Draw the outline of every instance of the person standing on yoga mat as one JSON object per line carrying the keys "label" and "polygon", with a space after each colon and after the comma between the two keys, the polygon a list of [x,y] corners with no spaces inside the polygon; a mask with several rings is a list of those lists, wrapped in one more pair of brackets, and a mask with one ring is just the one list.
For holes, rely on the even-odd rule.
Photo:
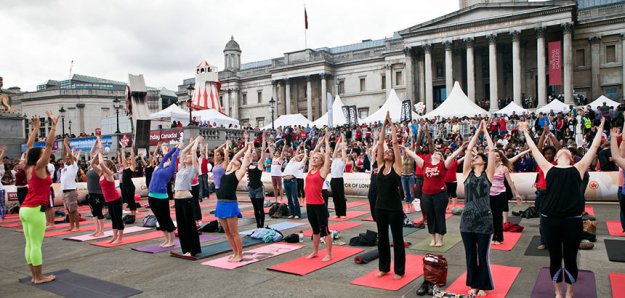
{"label": "person standing on yoga mat", "polygon": [[[331,171],[331,182],[330,186],[335,209],[336,218],[338,219],[342,216],[346,216],[346,205],[345,188],[343,176],[345,171],[345,167],[347,162],[346,144],[346,140],[345,136],[340,136],[336,143],[332,158]],[[329,148],[325,149],[329,151]]]}
{"label": "person standing on yoga mat", "polygon": [[466,147],[469,143],[465,143],[445,159],[441,152],[434,152],[431,156],[430,160],[425,160],[415,153],[405,147],[404,152],[415,160],[418,166],[423,168],[424,177],[422,205],[426,214],[428,230],[432,238],[430,246],[435,247],[440,247],[444,246],[444,236],[447,232],[445,215],[448,203],[448,197],[446,187],[444,180],[447,171],[456,158]]}
{"label": "person standing on yoga mat", "polygon": [[213,176],[213,180],[215,187],[215,193],[220,189],[221,183],[222,178],[229,163],[230,157],[229,157],[231,141],[227,140],[225,144],[223,144],[214,150],[214,166],[212,170]]}
{"label": "person standing on yoga mat", "polygon": [[[309,167],[309,171],[305,179],[306,210],[309,223],[313,232],[313,252],[306,257],[310,259],[317,257],[318,254],[321,237],[325,237],[325,243],[327,252],[322,261],[325,262],[332,260],[332,243],[333,239],[328,227],[328,211],[327,204],[324,200],[322,193],[324,182],[330,171],[330,147],[329,134],[326,134],[323,138],[319,138],[316,146],[310,155]],[[320,153],[321,145],[325,143],[325,154]]]}
{"label": "person standing on yoga mat", "polygon": [[[431,160],[431,155],[434,151],[434,147],[431,135],[427,130],[427,122],[422,119],[419,125],[419,130],[415,144],[415,153],[420,156],[422,160]],[[422,166],[417,165],[415,173],[415,194],[414,199],[419,200],[419,204],[421,208],[421,214],[423,218],[423,223],[426,224],[428,220],[426,212],[425,212],[422,199],[423,197],[424,172]],[[421,145],[423,135],[425,135],[426,141],[426,145]]]}
{"label": "person standing on yoga mat", "polygon": [[[493,224],[494,228],[493,241],[493,245],[499,245],[504,241],[503,230],[503,213],[508,211],[508,199],[506,195],[506,187],[503,181],[507,182],[515,196],[518,205],[522,205],[522,199],[515,186],[510,176],[510,170],[512,169],[512,165],[501,150],[495,150],[495,173],[491,181],[490,196],[490,202],[493,215]],[[489,140],[490,136],[487,134],[486,138]]]}
{"label": "person standing on yoga mat", "polygon": [[[287,164],[283,172],[282,172],[284,183],[284,188],[286,196],[287,196],[288,206],[290,213],[289,219],[301,219],[301,212],[300,205],[298,197],[296,176],[297,172],[302,170],[304,167],[304,161],[302,160],[305,154],[305,153],[293,156]],[[303,142],[302,144],[299,146],[303,146]]]}
{"label": "person standing on yoga mat", "polygon": [[[164,247],[170,247],[174,246],[174,235],[175,227],[171,218],[168,191],[168,185],[174,174],[180,149],[183,145],[183,142],[179,142],[178,146],[168,151],[154,171],[148,190],[148,200],[150,208],[157,219],[160,228],[164,236],[164,242],[159,246]],[[164,153],[166,147],[161,148]]]}
{"label": "person standing on yoga mat", "polygon": [[248,187],[248,191],[253,207],[257,228],[263,228],[265,219],[264,204],[264,188],[261,180],[264,169],[264,162],[266,154],[266,146],[267,142],[266,137],[266,131],[263,131],[261,141],[262,142],[260,155],[256,149],[252,149],[251,157],[252,161],[248,167],[247,172],[249,178]]}
{"label": "person standing on yoga mat", "polygon": [[40,118],[35,116],[31,119],[33,128],[27,143],[27,154],[25,171],[29,188],[29,191],[19,210],[19,217],[23,227],[23,231],[25,239],[25,256],[26,262],[31,270],[32,278],[31,282],[37,284],[49,282],[55,279],[55,275],[44,275],[42,272],[42,247],[46,226],[46,220],[45,213],[46,209],[50,207],[50,196],[52,180],[51,175],[47,169],[51,154],[52,146],[55,140],[55,131],[59,117],[47,111],[47,115],[50,122],[50,130],[48,134],[44,148],[33,148],[35,140],[39,132],[40,124]]}
{"label": "person standing on yoga mat", "polygon": [[79,223],[78,202],[78,194],[76,188],[76,178],[78,171],[78,166],[69,145],[69,138],[65,136],[63,143],[63,148],[62,152],[65,165],[61,171],[61,178],[62,199],[64,206],[68,212],[69,223],[70,225],[67,231],[79,231],[80,229]]}
{"label": "person standing on yoga mat", "polygon": [[[464,202],[464,209],[460,221],[460,231],[465,249],[467,272],[466,285],[471,288],[468,293],[471,296],[487,296],[485,291],[494,289],[490,266],[489,252],[492,236],[494,231],[490,201],[490,189],[495,170],[495,148],[486,128],[486,124],[483,119],[466,149],[463,170],[465,195]],[[481,133],[486,137],[488,144],[488,157],[483,154],[473,152],[475,146]]]}
{"label": "person standing on yoga mat", "polygon": [[[391,119],[388,111],[380,133],[377,148],[376,162],[380,167],[377,177],[376,221],[379,237],[378,243],[379,259],[379,271],[376,277],[381,277],[389,273],[391,268],[391,258],[389,238],[389,226],[392,234],[394,247],[394,280],[400,279],[404,276],[406,259],[403,235],[403,230],[404,214],[402,208],[402,196],[400,192],[402,185],[402,180],[400,175],[402,172],[402,160],[395,126]],[[392,149],[385,149],[384,144],[386,140],[386,129],[390,127],[391,137]],[[402,145],[403,150],[408,150]]]}
{"label": "person standing on yoga mat", "polygon": [[[102,210],[105,201],[99,181],[101,177],[96,172],[92,166],[90,166],[86,174],[87,178],[88,201],[94,221],[94,224],[96,228],[94,232],[89,236],[99,237],[104,235],[104,218]],[[89,163],[90,165],[98,158],[96,150],[101,142],[101,136],[98,134],[90,153],[90,159]]]}
{"label": "person standing on yoga mat", "polygon": [[135,186],[132,180],[133,174],[136,171],[137,165],[135,158],[135,154],[133,146],[130,146],[130,158],[126,158],[125,147],[126,149],[126,142],[120,142],[121,148],[121,164],[123,169],[120,184],[120,188],[122,196],[122,201],[127,204],[127,205],[130,210],[133,217],[136,216],[137,205],[135,199]]}
{"label": "person standing on yoga mat", "polygon": [[[620,169],[619,174],[622,178],[621,179],[625,178],[625,175],[623,169],[625,169],[625,142],[622,140],[619,147],[617,138],[622,137],[623,132],[625,132],[625,124],[623,129],[620,133],[617,128],[613,128],[610,135],[611,137],[611,151],[612,159]],[[621,185],[618,190],[617,196],[619,201],[620,209],[620,216],[621,226],[624,233],[625,233],[625,188]]]}
{"label": "person standing on yoga mat", "polygon": [[115,244],[122,242],[124,226],[124,223],[122,217],[123,210],[121,197],[115,186],[115,181],[114,174],[116,171],[116,165],[110,160],[104,160],[100,151],[98,154],[98,158],[92,162],[91,166],[100,177],[99,183],[101,187],[105,202],[107,203],[110,217],[112,222],[113,238],[107,242]]}
{"label": "person standing on yoga mat", "polygon": [[282,181],[282,165],[284,161],[284,155],[286,151],[287,147],[287,142],[283,140],[284,144],[282,149],[279,153],[275,151],[274,145],[269,147],[270,153],[272,157],[271,170],[271,178],[272,186],[274,190],[274,194],[275,202],[278,203],[278,193],[280,197],[280,203],[284,202],[283,201],[283,197],[284,193]]}
{"label": "person standing on yoga mat", "polygon": [[376,221],[375,209],[377,198],[377,182],[378,168],[376,158],[377,150],[377,146],[372,146],[372,148],[366,153],[370,154],[370,158],[373,162],[371,169],[371,174],[369,187],[368,194],[368,198],[370,206],[370,210],[373,220]]}
{"label": "person standing on yoga mat", "polygon": [[224,229],[228,241],[234,254],[229,258],[229,262],[239,262],[243,259],[242,252],[242,240],[238,230],[238,219],[243,217],[242,216],[238,206],[236,191],[239,182],[244,178],[251,160],[251,153],[254,147],[253,142],[248,142],[231,160],[225,173],[221,180],[221,186],[217,194],[217,202],[215,214],[220,224]]}
{"label": "person standing on yoga mat", "polygon": [[192,188],[192,183],[198,172],[199,168],[197,153],[198,144],[202,142],[203,138],[199,135],[195,140],[191,139],[189,145],[180,152],[180,162],[176,176],[174,190],[174,197],[176,216],[178,231],[178,235],[182,252],[186,256],[193,256],[201,252],[198,230],[196,226],[194,213],[195,205],[193,196],[191,192]]}
{"label": "person standing on yoga mat", "polygon": [[[590,148],[580,161],[572,165],[573,157],[570,151],[564,148],[559,150],[556,155],[556,165],[551,164],[541,153],[533,141],[529,132],[529,125],[525,122],[519,124],[519,128],[524,134],[527,143],[538,165],[546,175],[547,188],[545,196],[540,209],[540,219],[546,243],[550,257],[550,272],[555,289],[556,297],[562,297],[561,286],[562,279],[566,282],[566,297],[573,297],[573,284],[577,281],[578,271],[576,259],[583,230],[582,213],[584,212],[585,200],[581,187],[584,174],[594,159],[601,142],[605,120],[605,116],[601,121]],[[564,268],[562,268],[562,260],[564,260]]]}

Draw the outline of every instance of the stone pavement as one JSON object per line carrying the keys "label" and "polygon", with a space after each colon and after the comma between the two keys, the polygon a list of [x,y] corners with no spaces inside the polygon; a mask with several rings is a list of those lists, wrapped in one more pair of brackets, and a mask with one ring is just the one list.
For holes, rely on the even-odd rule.
{"label": "stone pavement", "polygon": [[[352,297],[416,297],[415,291],[423,280],[421,276],[399,291],[387,291],[352,285],[349,282],[377,268],[377,260],[365,265],[355,265],[352,257],[305,276],[299,276],[266,270],[266,268],[308,254],[312,243],[307,239],[304,243],[307,247],[233,270],[226,270],[200,265],[200,261],[189,261],[170,257],[168,253],[148,254],[133,251],[129,248],[161,242],[159,239],[112,248],[103,248],[79,242],[67,241],[58,236],[44,239],[44,271],[53,271],[64,269],[134,288],[143,291],[140,297]],[[29,273],[23,258],[24,241],[21,233],[14,232],[15,228],[0,228],[0,297],[54,297],[55,295],[18,282],[19,278],[25,277]],[[522,267],[521,271],[506,297],[530,297],[540,267],[548,266],[548,258],[523,256],[532,237],[538,233],[538,219],[523,219],[520,224],[526,227],[522,236],[512,251],[491,250],[491,264]],[[593,250],[580,252],[580,268],[593,271],[596,278],[598,297],[612,297],[608,275],[611,271],[625,273],[625,264],[609,262],[602,239],[615,238],[608,235],[604,220],[618,220],[618,209],[617,204],[593,204],[598,221],[598,239]],[[449,262],[448,286],[466,270],[463,244],[459,243],[444,254]],[[376,230],[375,223],[360,220],[371,215],[367,214],[350,221],[362,223],[362,226],[341,232],[342,240],[346,242],[367,229]],[[420,230],[405,238],[414,244],[429,237],[426,230]],[[448,231],[458,233],[459,216],[454,216],[447,220]],[[368,203],[348,210],[369,211]],[[511,211],[525,209],[528,204],[521,207],[511,204]],[[299,227],[285,231],[285,235],[299,232]],[[406,253],[421,254],[426,252],[408,249]],[[266,225],[283,221],[268,218]],[[254,225],[240,226],[240,230],[252,229]],[[351,198],[348,200],[367,200],[364,198]],[[418,216],[414,213],[410,217],[414,219]],[[252,205],[245,205],[246,210]]]}

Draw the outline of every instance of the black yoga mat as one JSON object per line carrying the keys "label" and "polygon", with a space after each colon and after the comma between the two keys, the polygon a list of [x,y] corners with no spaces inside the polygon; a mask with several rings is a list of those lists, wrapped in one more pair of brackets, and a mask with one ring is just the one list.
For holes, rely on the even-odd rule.
{"label": "black yoga mat", "polygon": [[[224,241],[216,243],[207,245],[201,247],[202,251],[194,256],[185,256],[182,252],[178,250],[169,252],[171,256],[174,257],[191,260],[197,260],[205,258],[230,251],[232,249],[228,241]],[[264,243],[262,240],[252,238],[247,236],[242,238],[242,246],[243,248],[257,244]]]}
{"label": "black yoga mat", "polygon": [[379,254],[378,249],[375,249],[358,255],[354,258],[354,262],[357,264],[366,264],[374,260],[379,258]]}
{"label": "black yoga mat", "polygon": [[606,249],[607,254],[610,261],[617,262],[625,262],[625,240],[621,240],[605,239],[604,241]]}
{"label": "black yoga mat", "polygon": [[547,249],[542,250],[538,250],[537,248],[540,244],[540,236],[534,236],[528,246],[524,254],[526,256],[535,256],[548,257],[549,253]]}
{"label": "black yoga mat", "polygon": [[51,282],[37,285],[31,284],[31,277],[19,279],[21,283],[27,284],[63,297],[73,297],[80,298],[84,297],[95,298],[130,297],[142,293],[142,291],[117,284],[98,279],[69,271],[68,269],[48,273],[56,275],[56,279]]}

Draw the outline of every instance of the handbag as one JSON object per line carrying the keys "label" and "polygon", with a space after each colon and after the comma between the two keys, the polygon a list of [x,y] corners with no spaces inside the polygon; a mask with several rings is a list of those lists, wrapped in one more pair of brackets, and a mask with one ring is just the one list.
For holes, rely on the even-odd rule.
{"label": "handbag", "polygon": [[443,255],[438,255],[427,253],[423,258],[424,280],[428,281],[437,286],[441,287],[446,285],[448,270],[448,263],[446,259]]}

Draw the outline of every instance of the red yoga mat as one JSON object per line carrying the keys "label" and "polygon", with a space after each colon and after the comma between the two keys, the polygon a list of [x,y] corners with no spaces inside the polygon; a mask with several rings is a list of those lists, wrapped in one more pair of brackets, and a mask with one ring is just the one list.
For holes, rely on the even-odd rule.
{"label": "red yoga mat", "polygon": [[[522,269],[520,267],[516,267],[497,265],[491,264],[491,275],[493,279],[494,290],[490,291],[487,291],[487,297],[494,298],[505,298],[509,290]],[[466,278],[467,274],[465,271],[461,276],[452,283],[447,289],[447,291],[459,294],[465,294],[471,289],[466,284]]]}
{"label": "red yoga mat", "polygon": [[[44,237],[51,237],[67,235],[71,234],[84,232],[87,231],[93,231],[96,229],[96,225],[92,224],[91,225],[81,226],[79,231],[68,231],[64,229],[49,231],[44,234]],[[112,227],[112,223],[108,223],[104,225],[104,229],[106,229]]]}
{"label": "red yoga mat", "polygon": [[[362,225],[360,223],[348,222],[339,222],[337,223],[331,224],[328,226],[329,230],[343,231],[349,229]],[[304,231],[304,236],[308,237],[312,236],[313,231],[311,229]]]}
{"label": "red yoga mat", "polygon": [[617,273],[611,272],[613,273],[609,273],[609,275],[612,291],[612,297],[615,298],[621,297],[625,297],[625,274],[621,273]]}
{"label": "red yoga mat", "polygon": [[108,243],[108,240],[104,241],[96,242],[90,244],[103,247],[113,247],[120,246],[128,244],[140,242],[157,238],[163,236],[163,233],[160,231],[154,231],[152,232],[125,237],[124,236],[121,243],[114,244],[110,243]]}
{"label": "red yoga mat", "polygon": [[374,221],[372,217],[369,217],[361,219],[361,221],[369,221],[373,222]]}
{"label": "red yoga mat", "polygon": [[623,229],[622,229],[620,221],[607,221],[606,223],[610,235],[613,236],[625,237],[625,233],[623,233]]}
{"label": "red yoga mat", "polygon": [[522,236],[522,233],[510,232],[504,232],[504,242],[498,245],[495,245],[491,243],[491,249],[496,250],[500,250],[511,251]]}
{"label": "red yoga mat", "polygon": [[595,209],[591,206],[586,205],[585,208],[585,212],[586,212],[592,216],[595,216],[594,210]]}
{"label": "red yoga mat", "polygon": [[321,261],[326,255],[326,250],[321,246],[317,258],[308,259],[306,255],[268,268],[266,269],[303,276],[343,260],[364,251],[363,249],[341,246],[333,246],[332,251],[332,260],[325,262]]}
{"label": "red yoga mat", "polygon": [[347,211],[346,214],[346,216],[339,218],[334,217],[336,216],[332,216],[328,219],[330,220],[333,221],[347,221],[361,216],[370,213],[366,211]]}
{"label": "red yoga mat", "polygon": [[[352,281],[350,284],[368,287],[393,291],[399,290],[410,283],[423,274],[423,255],[406,254],[406,268],[405,274],[401,280],[393,280],[394,274],[393,269],[387,274],[381,277],[375,277],[379,270],[375,270]],[[394,269],[394,262],[392,262],[390,267]]]}
{"label": "red yoga mat", "polygon": [[[346,209],[350,209],[351,208],[360,206],[368,204],[368,201],[364,201],[361,200],[357,201],[348,201],[346,204]],[[335,207],[333,206],[331,207],[327,208],[329,209],[335,209]]]}

